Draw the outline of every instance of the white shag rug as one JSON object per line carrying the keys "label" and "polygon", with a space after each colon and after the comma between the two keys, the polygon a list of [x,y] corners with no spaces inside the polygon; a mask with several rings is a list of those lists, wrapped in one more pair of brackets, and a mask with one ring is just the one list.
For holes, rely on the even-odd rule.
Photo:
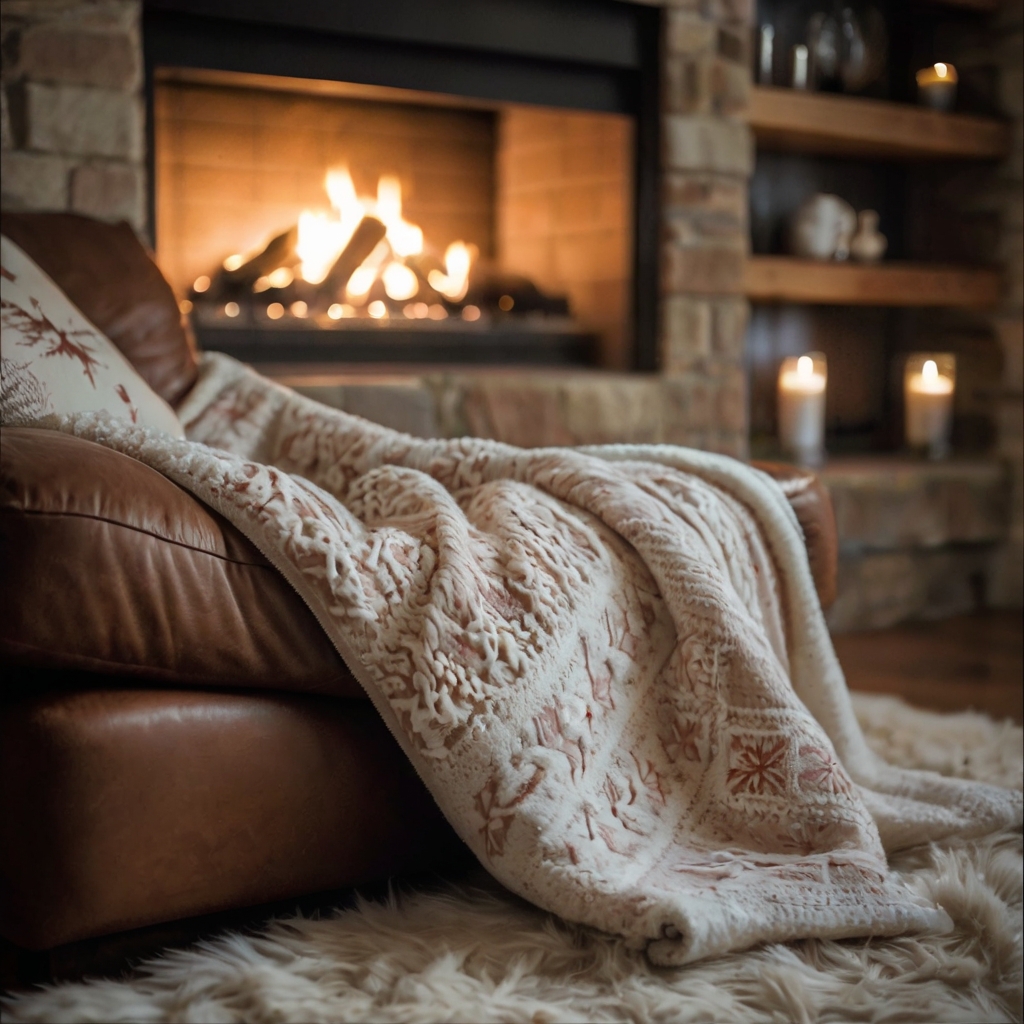
{"label": "white shag rug", "polygon": [[[328,919],[282,918],[255,934],[229,934],[146,962],[124,979],[55,985],[5,999],[3,1020],[14,1022],[326,1022],[517,1022],[543,1024],[566,1021],[709,1022],[983,1022],[1022,1019],[1022,844],[1019,830],[1008,830],[974,841],[953,841],[896,854],[891,865],[914,889],[944,907],[954,924],[951,931],[882,939],[801,942],[730,954],[680,968],[658,968],[619,939],[565,923],[509,894],[482,876],[480,885],[398,897],[387,903],[363,902]],[[872,746],[891,763],[1020,788],[1022,779],[1022,731],[972,713],[942,716],[912,709],[894,698],[855,695],[857,715]]]}

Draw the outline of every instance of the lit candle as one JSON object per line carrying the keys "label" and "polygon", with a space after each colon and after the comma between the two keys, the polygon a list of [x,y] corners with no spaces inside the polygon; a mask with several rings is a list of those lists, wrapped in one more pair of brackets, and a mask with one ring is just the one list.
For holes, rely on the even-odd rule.
{"label": "lit candle", "polygon": [[778,413],[780,442],[784,450],[791,454],[802,464],[812,466],[820,465],[824,456],[824,421],[827,372],[825,356],[819,352],[783,360],[778,379]]}
{"label": "lit candle", "polygon": [[919,97],[922,103],[934,109],[945,111],[952,109],[956,98],[958,76],[956,70],[952,65],[940,62],[916,72]]}
{"label": "lit candle", "polygon": [[939,459],[948,454],[955,383],[955,356],[947,354],[920,354],[911,355],[907,361],[904,375],[905,425],[906,441],[910,447],[927,449],[930,458]]}

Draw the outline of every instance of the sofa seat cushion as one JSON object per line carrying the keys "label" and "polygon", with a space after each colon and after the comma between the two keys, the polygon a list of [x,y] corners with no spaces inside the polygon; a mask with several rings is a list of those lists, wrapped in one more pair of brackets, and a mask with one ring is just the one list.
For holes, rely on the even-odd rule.
{"label": "sofa seat cushion", "polygon": [[92,324],[111,340],[153,390],[173,408],[194,384],[198,371],[194,339],[169,284],[127,223],[110,224],[75,214],[4,212],[0,222],[1,230],[48,275]]}
{"label": "sofa seat cushion", "polygon": [[142,690],[104,690],[49,694],[8,703],[0,709],[0,929],[5,939],[34,950],[146,925],[351,886],[402,871],[438,869],[465,851],[370,703],[303,696]]}
{"label": "sofa seat cushion", "polygon": [[313,692],[353,697],[364,695],[308,608],[255,547],[227,521],[154,470],[126,456],[83,439],[36,428],[4,428],[1,450],[0,547],[4,569],[0,590],[0,648],[9,667],[101,673],[112,679],[182,687],[240,687]]}

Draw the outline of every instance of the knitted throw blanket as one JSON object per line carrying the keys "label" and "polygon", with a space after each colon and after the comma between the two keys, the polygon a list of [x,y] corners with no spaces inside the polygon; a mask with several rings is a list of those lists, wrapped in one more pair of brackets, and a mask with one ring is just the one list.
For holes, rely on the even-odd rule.
{"label": "knitted throw blanket", "polygon": [[524,450],[484,440],[416,440],[305,399],[225,357],[206,356],[198,385],[180,410],[187,442],[95,413],[65,418],[60,427],[128,454],[155,468],[227,517],[276,565],[310,606],[456,830],[494,876],[519,895],[565,918],[626,936],[658,963],[678,964],[771,940],[889,934],[936,924],[943,912],[921,901],[888,872],[885,851],[954,834],[976,834],[1021,819],[1021,794],[886,766],[869,751],[857,726],[817,600],[799,527],[781,490],[770,478],[731,459],[668,446]]}

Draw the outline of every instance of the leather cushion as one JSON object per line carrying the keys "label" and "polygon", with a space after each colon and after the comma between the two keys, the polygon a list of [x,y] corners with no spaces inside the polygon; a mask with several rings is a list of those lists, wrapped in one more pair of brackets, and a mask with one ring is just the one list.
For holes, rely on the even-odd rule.
{"label": "leather cushion", "polygon": [[129,457],[74,436],[32,428],[4,428],[0,452],[0,551],[4,568],[0,589],[0,649],[8,664],[45,669],[76,669],[169,686],[249,687],[365,696],[307,607],[258,550],[228,522],[154,470]]}
{"label": "leather cushion", "polygon": [[355,885],[399,871],[437,869],[466,853],[369,702],[277,695],[167,691],[103,690],[49,695],[7,704],[0,712],[0,926],[5,938],[27,948],[42,949],[88,937],[216,911]]}
{"label": "leather cushion", "polygon": [[1,232],[17,244],[57,284],[84,315],[112,341],[154,391],[174,407],[195,382],[197,374],[196,344],[167,281],[126,222],[110,224],[74,214],[4,212],[0,221]]}

